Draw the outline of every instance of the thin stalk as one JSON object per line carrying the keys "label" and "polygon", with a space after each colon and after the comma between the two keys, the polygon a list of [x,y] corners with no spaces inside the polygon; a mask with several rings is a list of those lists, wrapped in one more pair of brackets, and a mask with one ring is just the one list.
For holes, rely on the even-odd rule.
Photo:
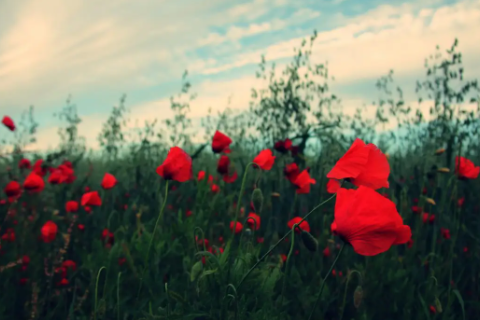
{"label": "thin stalk", "polygon": [[[239,283],[237,287],[237,291],[239,289],[242,284],[249,275],[269,254],[286,238],[293,232],[293,229],[291,229],[280,239],[278,240],[276,244],[269,249],[249,270],[243,277]],[[336,195],[336,194],[332,195],[332,196],[315,207],[309,212],[308,212],[302,220],[298,222],[299,225],[305,220],[309,217],[309,215],[328,202],[333,199]]]}
{"label": "thin stalk", "polygon": [[[290,259],[293,252],[295,240],[295,235],[293,235],[292,238],[290,247],[286,262],[285,269],[284,277],[283,282],[281,295],[280,302],[280,308],[283,304],[283,300],[286,287],[286,282],[289,270],[290,263]],[[298,224],[294,224],[292,228],[292,230],[295,230],[297,228]]]}
{"label": "thin stalk", "polygon": [[330,275],[335,265],[342,253],[345,246],[345,243],[343,243],[336,257],[329,270],[323,279],[322,284],[315,303],[311,312],[308,318],[308,320],[311,320],[317,306],[320,300],[326,281]]}

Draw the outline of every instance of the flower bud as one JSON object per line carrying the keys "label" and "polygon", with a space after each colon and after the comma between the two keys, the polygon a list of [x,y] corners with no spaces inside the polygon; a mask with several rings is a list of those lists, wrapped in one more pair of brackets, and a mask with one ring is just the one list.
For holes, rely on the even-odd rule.
{"label": "flower bud", "polygon": [[261,190],[262,189],[257,188],[255,189],[254,189],[252,193],[251,200],[253,204],[255,212],[258,214],[260,214],[262,210],[263,203],[264,197],[263,199],[263,194]]}

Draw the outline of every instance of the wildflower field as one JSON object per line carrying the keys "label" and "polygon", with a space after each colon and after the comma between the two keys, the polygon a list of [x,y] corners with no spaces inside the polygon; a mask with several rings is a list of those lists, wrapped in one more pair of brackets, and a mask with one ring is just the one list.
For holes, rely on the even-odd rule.
{"label": "wildflower field", "polygon": [[[76,128],[82,119],[70,100],[59,114],[64,126],[60,128],[61,143],[55,151],[28,151],[28,145],[35,140],[36,126],[31,108],[21,120],[3,116],[1,131],[0,184],[3,191],[0,197],[0,319],[136,319],[234,320],[249,319],[366,319],[440,319],[445,320],[478,319],[480,312],[480,184],[479,90],[477,80],[467,80],[456,40],[449,50],[439,49],[427,58],[425,76],[414,85],[419,104],[406,102],[391,73],[376,82],[379,93],[373,118],[367,118],[361,105],[353,115],[343,112],[341,98],[330,92],[328,67],[310,62],[315,34],[298,47],[291,62],[280,75],[262,59],[257,76],[269,82],[266,89],[253,89],[249,111],[228,110],[195,123],[187,116],[195,103],[185,74],[181,93],[170,100],[174,118],[147,122],[144,128],[131,133],[124,124],[128,117],[124,97],[114,109],[99,135],[100,153],[89,153]],[[192,142],[198,127],[205,133],[204,143]],[[426,101],[430,108],[426,115],[418,106]]]}

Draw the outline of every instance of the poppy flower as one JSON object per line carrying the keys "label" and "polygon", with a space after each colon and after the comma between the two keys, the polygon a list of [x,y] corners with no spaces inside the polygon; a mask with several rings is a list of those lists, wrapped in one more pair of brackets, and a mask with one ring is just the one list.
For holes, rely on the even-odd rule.
{"label": "poppy flower", "polygon": [[4,189],[4,193],[9,197],[15,197],[19,196],[21,192],[21,188],[19,183],[16,181],[12,181],[8,183]]}
{"label": "poppy flower", "polygon": [[224,152],[229,153],[229,147],[232,142],[232,140],[227,136],[221,132],[217,130],[214,135],[212,141],[212,151],[215,153],[219,153]]}
{"label": "poppy flower", "polygon": [[26,177],[26,178],[23,184],[24,189],[28,190],[29,191],[37,193],[42,191],[45,187],[45,183],[41,176],[40,176],[33,171]]}
{"label": "poppy flower", "polygon": [[478,176],[480,172],[480,167],[474,165],[474,163],[470,160],[463,157],[456,156],[455,161],[455,172],[460,179],[476,179]]}
{"label": "poppy flower", "polygon": [[257,165],[262,169],[267,171],[271,169],[274,163],[275,157],[270,149],[266,149],[264,150],[263,150],[254,158],[253,163]]}
{"label": "poppy flower", "polygon": [[48,221],[42,226],[41,231],[41,238],[43,242],[48,243],[49,243],[55,240],[58,229],[57,225],[52,221]]}
{"label": "poppy flower", "polygon": [[126,259],[125,257],[121,257],[119,258],[118,259],[118,265],[121,266],[124,264],[125,264],[126,260]]}
{"label": "poppy flower", "polygon": [[104,189],[110,189],[114,187],[117,183],[117,180],[114,175],[113,175],[109,173],[105,173],[101,183],[101,187]]}
{"label": "poppy flower", "polygon": [[193,175],[192,170],[192,159],[185,151],[178,147],[172,147],[169,151],[165,160],[156,170],[157,174],[164,178],[166,180],[173,180],[179,182],[185,182],[189,180]]}
{"label": "poppy flower", "polygon": [[294,182],[294,183],[297,188],[296,193],[299,194],[308,194],[310,191],[310,185],[316,183],[316,181],[310,177],[309,173],[307,170],[303,170],[297,177]]}
{"label": "poppy flower", "polygon": [[449,229],[445,228],[440,228],[440,230],[441,234],[444,239],[449,240],[451,238],[450,231]]}
{"label": "poppy flower", "polygon": [[78,224],[77,227],[79,230],[80,231],[84,231],[85,229],[85,225],[81,224]]}
{"label": "poppy flower", "polygon": [[71,201],[67,201],[67,202],[65,206],[66,212],[71,213],[69,212],[73,213],[77,212],[79,208],[79,205],[77,201]]}
{"label": "poppy flower", "polygon": [[332,227],[334,234],[339,235],[343,240],[351,245],[356,253],[366,256],[373,256],[386,251],[393,245],[404,244],[411,238],[411,230],[409,226],[403,224],[403,220],[397,211],[395,205],[391,200],[387,199],[372,189],[361,185],[357,190],[349,190],[342,188],[337,192],[335,207],[334,220]]}
{"label": "poppy flower", "polygon": [[60,184],[66,180],[66,178],[63,173],[64,172],[59,169],[54,169],[51,173],[48,179],[48,182],[51,184]]}
{"label": "poppy flower", "polygon": [[341,186],[339,181],[335,179],[329,179],[328,183],[327,181],[327,187],[326,185],[327,191],[328,193],[333,194],[337,192],[340,188],[340,186]]}
{"label": "poppy flower", "polygon": [[258,230],[260,227],[261,220],[260,216],[255,213],[249,213],[247,217],[247,223],[252,230]]}
{"label": "poppy flower", "polygon": [[230,228],[235,234],[239,234],[243,229],[243,225],[239,222],[237,221],[235,225],[234,221],[231,221],[230,224]]}
{"label": "poppy flower", "polygon": [[20,160],[18,164],[19,169],[30,169],[31,167],[31,163],[29,159],[24,158]]}
{"label": "poppy flower", "polygon": [[366,145],[362,140],[357,138],[346,153],[340,158],[330,172],[327,174],[327,178],[340,180],[343,179],[349,179],[355,186],[365,186],[374,189],[378,189],[383,187],[388,188],[389,186],[388,178],[390,171],[390,167],[386,156],[373,144]]}
{"label": "poppy flower", "polygon": [[217,165],[217,172],[222,175],[227,174],[228,174],[229,164],[230,166],[230,160],[228,156],[224,155],[222,155],[219,159]]}
{"label": "poppy flower", "polygon": [[275,150],[283,154],[287,153],[291,148],[292,146],[292,142],[291,140],[287,138],[288,139],[282,140],[275,142],[274,147]]}
{"label": "poppy flower", "polygon": [[323,256],[327,258],[331,256],[331,253],[329,247],[326,247],[323,251]]}
{"label": "poppy flower", "polygon": [[292,163],[287,165],[286,165],[284,169],[284,174],[287,179],[290,180],[291,183],[294,183],[295,180],[300,173],[300,171],[297,164],[296,163]]}
{"label": "poppy flower", "polygon": [[69,281],[65,278],[64,278],[56,284],[59,286],[67,286],[69,283]]}
{"label": "poppy flower", "polygon": [[2,120],[2,123],[11,131],[15,131],[15,125],[12,119],[8,116],[4,116]]}
{"label": "poppy flower", "polygon": [[[302,230],[306,232],[310,232],[310,227],[307,221],[304,220],[304,221],[300,223],[296,229],[294,231],[297,233],[301,233],[301,230]],[[287,224],[288,228],[291,229],[293,228],[294,224],[298,224],[302,219],[301,217],[293,217]],[[301,229],[300,231],[299,228]]]}
{"label": "poppy flower", "polygon": [[85,207],[88,206],[101,206],[102,202],[102,201],[97,191],[93,191],[83,194],[81,201],[81,205]]}
{"label": "poppy flower", "polygon": [[220,187],[216,184],[212,184],[211,187],[211,191],[214,193],[218,193],[220,191]]}
{"label": "poppy flower", "polygon": [[235,170],[231,175],[227,174],[223,175],[222,178],[225,183],[232,183],[236,181],[238,177],[238,174]]}
{"label": "poppy flower", "polygon": [[77,264],[72,260],[67,260],[63,262],[61,266],[66,269],[72,269],[70,270],[75,271],[77,267]]}
{"label": "poppy flower", "polygon": [[102,231],[101,240],[106,241],[107,241],[106,245],[113,245],[114,243],[114,234],[107,229],[105,229]]}
{"label": "poppy flower", "polygon": [[44,177],[46,173],[46,167],[43,166],[43,159],[38,159],[34,164],[32,169],[33,171],[34,172],[41,177]]}

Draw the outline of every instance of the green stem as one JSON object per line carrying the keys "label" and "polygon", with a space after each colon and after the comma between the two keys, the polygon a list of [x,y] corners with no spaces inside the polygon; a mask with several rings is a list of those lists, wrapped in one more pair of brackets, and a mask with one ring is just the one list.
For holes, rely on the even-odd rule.
{"label": "green stem", "polygon": [[[239,289],[242,284],[249,275],[269,254],[286,238],[293,232],[293,229],[291,229],[280,239],[278,240],[276,244],[269,249],[249,270],[243,277],[239,283],[237,287],[237,291]],[[299,225],[305,220],[309,217],[309,215],[328,202],[333,199],[336,195],[336,194],[332,195],[332,196],[315,207],[309,212],[308,212],[302,220],[298,222]]]}
{"label": "green stem", "polygon": [[[238,196],[235,211],[235,216],[233,228],[235,228],[238,221],[238,217],[241,205],[241,201],[243,193],[245,186],[246,179],[249,167],[254,163],[248,163],[246,167],[243,175],[241,187],[240,192]],[[233,230],[232,233],[231,237],[229,241],[230,243],[232,242],[235,235],[235,233]]]}
{"label": "green stem", "polygon": [[323,279],[321,287],[314,305],[312,310],[308,318],[308,320],[311,320],[317,306],[320,300],[326,281],[332,272],[333,269],[335,265],[342,253],[345,246],[345,243],[343,243],[336,257],[329,270]]}
{"label": "green stem", "polygon": [[98,290],[100,275],[103,270],[106,269],[103,265],[99,270],[97,274],[95,289],[95,307],[94,318],[95,320],[97,319],[98,307]]}
{"label": "green stem", "polygon": [[[283,300],[286,287],[286,282],[289,270],[289,264],[291,256],[293,252],[295,240],[295,237],[293,233],[289,251],[286,262],[284,277],[283,281],[282,290],[280,301],[280,308],[283,304]],[[292,228],[292,230],[295,230],[297,228],[298,224],[294,224]]]}
{"label": "green stem", "polygon": [[159,221],[163,219],[163,215],[165,207],[167,202],[168,192],[168,180],[166,180],[165,191],[163,203],[159,214],[156,221],[152,235],[152,236],[149,243],[144,264],[144,268],[142,273],[142,277],[140,279],[140,283],[137,295],[138,298],[139,296],[142,288],[143,280],[144,279],[147,268],[148,261],[149,257],[149,254],[151,250],[156,233],[158,227]]}

